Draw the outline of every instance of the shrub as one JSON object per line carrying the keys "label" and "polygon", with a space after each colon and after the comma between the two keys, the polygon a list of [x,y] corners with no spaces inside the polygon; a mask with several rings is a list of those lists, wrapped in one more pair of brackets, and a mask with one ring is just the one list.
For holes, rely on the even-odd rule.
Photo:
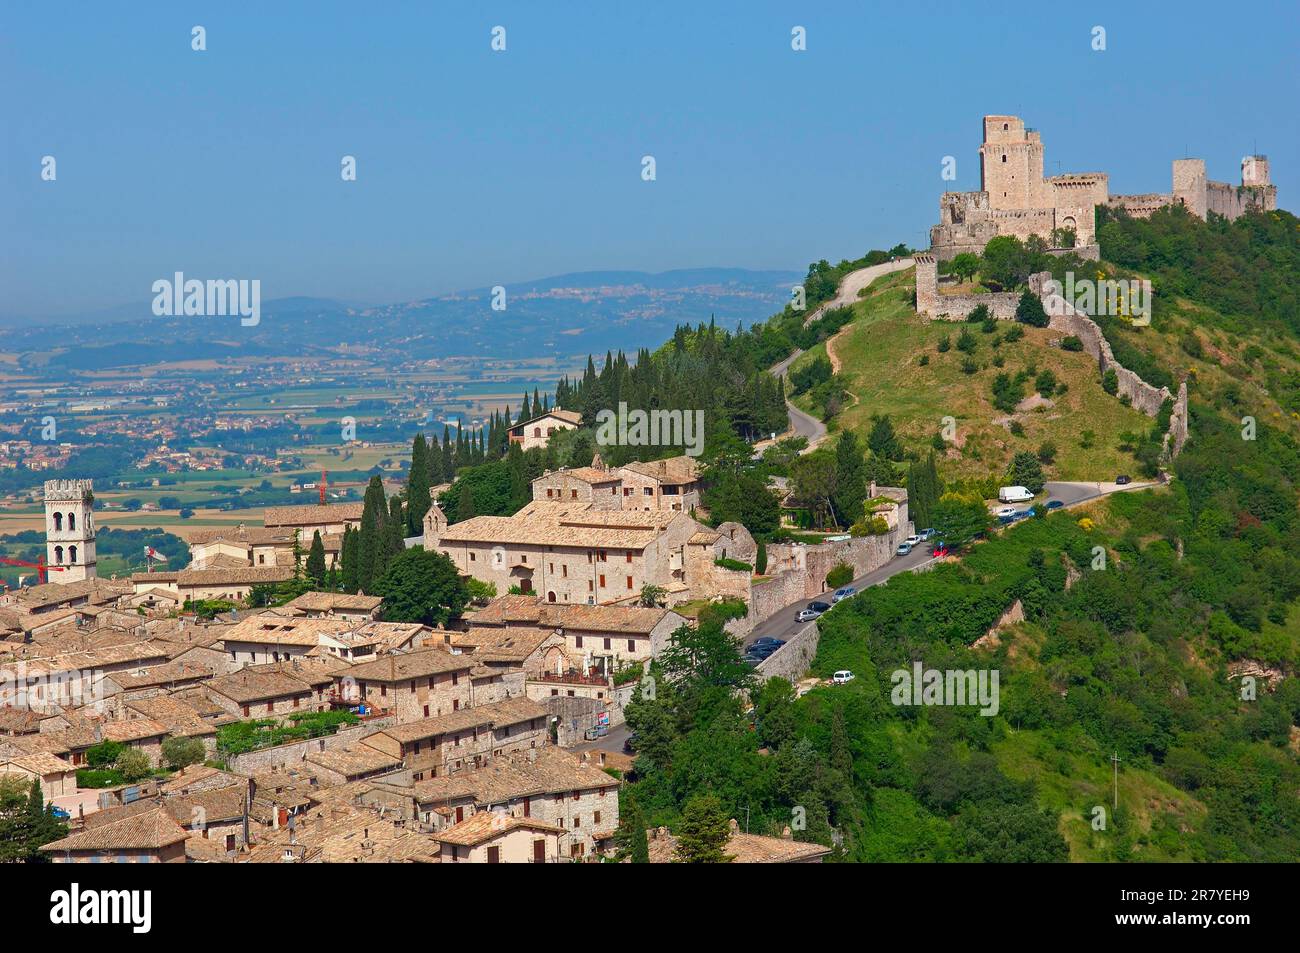
{"label": "shrub", "polygon": [[1025,290],[1021,295],[1016,310],[1016,321],[1040,328],[1048,327],[1050,320],[1043,307],[1041,300],[1029,290]]}
{"label": "shrub", "polygon": [[203,742],[195,738],[169,737],[162,742],[161,748],[163,760],[166,766],[173,770],[180,770],[190,765],[201,763],[205,758],[205,748]]}
{"label": "shrub", "polygon": [[714,565],[731,570],[748,572],[752,573],[753,569],[752,565],[748,563],[725,557],[716,559],[715,558]]}
{"label": "shrub", "polygon": [[841,562],[832,568],[826,577],[825,582],[828,589],[838,589],[850,583],[854,577],[854,572],[852,567],[846,563]]}
{"label": "shrub", "polygon": [[1102,381],[1102,386],[1104,391],[1108,394],[1114,396],[1118,391],[1118,376],[1114,369],[1109,369],[1103,374]]}
{"label": "shrub", "polygon": [[1070,335],[1063,338],[1060,343],[1061,348],[1066,351],[1079,352],[1083,351],[1083,344],[1080,338],[1074,335]]}
{"label": "shrub", "polygon": [[936,348],[939,353],[946,353],[951,347],[950,335],[945,334],[937,342]]}

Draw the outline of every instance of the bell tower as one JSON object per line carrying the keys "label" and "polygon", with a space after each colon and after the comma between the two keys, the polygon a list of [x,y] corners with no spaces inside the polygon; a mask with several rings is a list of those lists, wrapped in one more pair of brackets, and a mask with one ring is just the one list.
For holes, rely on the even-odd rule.
{"label": "bell tower", "polygon": [[63,584],[86,580],[96,577],[95,528],[93,514],[92,480],[51,480],[44,483],[44,504],[47,545],[46,562],[52,567],[63,566],[63,571],[49,571],[49,582]]}

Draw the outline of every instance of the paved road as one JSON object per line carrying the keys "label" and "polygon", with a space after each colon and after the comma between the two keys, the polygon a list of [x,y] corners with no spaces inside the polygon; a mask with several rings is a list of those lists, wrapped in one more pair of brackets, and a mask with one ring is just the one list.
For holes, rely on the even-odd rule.
{"label": "paved road", "polygon": [[836,296],[813,311],[804,322],[806,326],[818,318],[827,310],[854,304],[859,298],[859,293],[879,277],[914,266],[914,258],[908,257],[863,268],[849,273],[842,279]]}
{"label": "paved road", "polygon": [[[909,257],[864,268],[851,272],[842,280],[835,297],[811,312],[804,322],[805,326],[818,318],[828,309],[849,305],[857,301],[860,292],[881,276],[911,267],[915,262]],[[789,432],[807,438],[808,444],[805,453],[815,448],[828,432],[823,422],[787,402],[789,421]],[[792,363],[805,352],[797,348],[793,353],[768,370],[776,377],[784,377]],[[754,456],[759,458],[771,441],[761,441],[756,445]]]}
{"label": "paved road", "polygon": [[[1132,483],[1121,487],[1113,483],[1071,482],[1048,482],[1045,487],[1046,496],[1037,502],[1044,503],[1057,499],[1069,507],[1115,492],[1147,488],[1156,484],[1148,483]],[[861,592],[865,588],[883,583],[900,572],[915,570],[933,561],[926,546],[922,545],[905,556],[895,556],[885,565],[854,580],[851,584]],[[805,598],[787,606],[756,627],[745,640],[746,647],[760,637],[769,636],[788,641],[804,624],[794,622],[797,614],[813,600]],[[829,597],[818,597],[819,601],[829,601]]]}
{"label": "paved road", "polygon": [[629,728],[625,723],[610,730],[607,735],[593,742],[585,742],[574,746],[569,750],[575,753],[598,750],[610,752],[622,752],[624,744],[631,733]]}

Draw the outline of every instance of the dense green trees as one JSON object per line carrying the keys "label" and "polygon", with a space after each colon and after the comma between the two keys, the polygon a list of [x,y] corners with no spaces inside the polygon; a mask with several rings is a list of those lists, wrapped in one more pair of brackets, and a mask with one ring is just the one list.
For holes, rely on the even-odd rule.
{"label": "dense green trees", "polygon": [[40,852],[39,847],[64,837],[67,832],[66,824],[54,817],[51,808],[45,805],[39,780],[33,778],[29,783],[22,775],[0,775],[0,863],[37,863],[46,861],[48,857]]}
{"label": "dense green trees", "polygon": [[469,600],[469,594],[464,581],[449,558],[441,553],[417,547],[401,551],[386,564],[383,575],[376,581],[374,593],[384,598],[383,617],[385,621],[416,622],[435,627],[442,627],[459,618]]}

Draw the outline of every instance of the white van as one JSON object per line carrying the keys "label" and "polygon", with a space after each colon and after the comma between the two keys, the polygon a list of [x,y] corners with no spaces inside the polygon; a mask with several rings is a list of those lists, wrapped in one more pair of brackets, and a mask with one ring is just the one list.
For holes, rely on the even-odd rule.
{"label": "white van", "polygon": [[1035,496],[1025,486],[1006,486],[999,489],[998,497],[1001,502],[1006,503],[1018,503],[1031,501]]}

